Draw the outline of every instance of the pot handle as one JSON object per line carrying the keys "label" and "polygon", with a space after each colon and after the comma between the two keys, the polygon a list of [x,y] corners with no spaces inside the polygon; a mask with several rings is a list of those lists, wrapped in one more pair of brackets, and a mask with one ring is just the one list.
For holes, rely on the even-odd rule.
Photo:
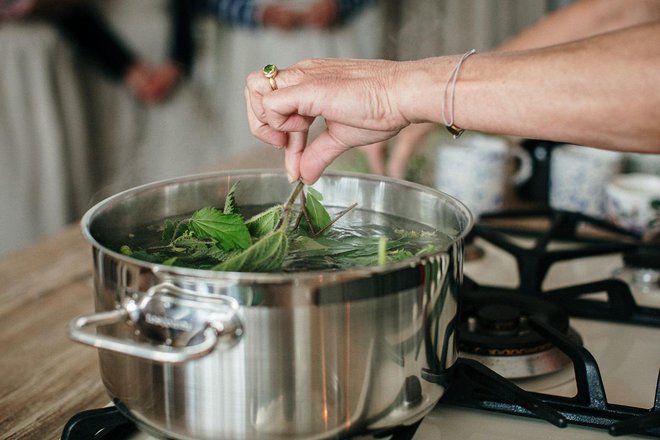
{"label": "pot handle", "polygon": [[[161,363],[181,363],[200,358],[210,353],[218,346],[228,348],[236,344],[243,332],[242,323],[237,314],[238,305],[232,297],[222,297],[215,300],[219,303],[208,307],[200,307],[193,301],[168,294],[187,293],[183,290],[168,284],[161,284],[150,289],[140,300],[128,299],[117,309],[110,311],[78,316],[69,323],[68,333],[72,340],[104,350]],[[167,339],[166,344],[157,345],[144,342],[139,342],[91,332],[88,328],[123,323],[132,323],[144,333],[158,331],[176,335],[184,341],[195,340],[193,345],[171,346],[171,337]],[[182,311],[189,313],[183,320],[180,316]],[[202,334],[201,341],[197,342],[198,333]],[[168,315],[168,310],[174,313]]]}
{"label": "pot handle", "polygon": [[146,343],[135,342],[114,337],[90,332],[85,329],[92,326],[99,326],[119,323],[128,319],[128,312],[124,309],[119,309],[112,311],[80,316],[71,321],[69,325],[69,336],[72,340],[101,349],[106,350],[160,363],[180,363],[199,358],[209,354],[215,347],[219,340],[218,332],[213,327],[208,327],[203,333],[204,338],[202,342],[192,346],[180,347],[158,346]]}

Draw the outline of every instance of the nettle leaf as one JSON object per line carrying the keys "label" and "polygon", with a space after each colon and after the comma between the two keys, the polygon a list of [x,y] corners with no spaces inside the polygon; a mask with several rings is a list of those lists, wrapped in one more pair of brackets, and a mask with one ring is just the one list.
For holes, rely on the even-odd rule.
{"label": "nettle leaf", "polygon": [[237,212],[237,204],[235,198],[235,192],[239,182],[235,182],[232,186],[230,190],[225,199],[224,210],[223,209],[224,214],[233,214]]}
{"label": "nettle leaf", "polygon": [[308,196],[310,195],[321,201],[323,200],[323,196],[319,191],[312,187],[307,187],[307,192]]}
{"label": "nettle leaf", "polygon": [[177,238],[185,234],[188,230],[188,225],[182,220],[174,221],[167,219],[164,223],[164,229],[161,238],[162,244],[167,244],[171,242]]}
{"label": "nettle leaf", "polygon": [[309,217],[308,220],[313,231],[317,232],[321,230],[331,223],[332,220],[328,212],[321,203],[322,197],[320,193],[312,188],[308,188],[308,192],[305,201],[305,208]]}
{"label": "nettle leaf", "polygon": [[321,242],[305,235],[301,235],[292,239],[290,243],[290,252],[313,252],[315,251],[324,252],[328,249],[328,245],[324,244]]}
{"label": "nettle leaf", "polygon": [[242,218],[239,214],[224,214],[217,209],[212,207],[208,207],[199,210],[194,213],[190,220],[189,227],[196,237],[201,239],[208,238],[218,241],[220,245],[224,250],[245,249],[249,247],[251,243],[251,239],[249,231]]}
{"label": "nettle leaf", "polygon": [[266,235],[247,249],[230,257],[223,262],[213,267],[213,270],[239,272],[269,272],[281,270],[284,259],[287,252],[288,246],[286,232],[279,230]]}
{"label": "nettle leaf", "polygon": [[257,238],[261,237],[273,231],[277,225],[282,215],[282,209],[281,205],[276,205],[258,214],[246,221],[246,225],[252,237]]}

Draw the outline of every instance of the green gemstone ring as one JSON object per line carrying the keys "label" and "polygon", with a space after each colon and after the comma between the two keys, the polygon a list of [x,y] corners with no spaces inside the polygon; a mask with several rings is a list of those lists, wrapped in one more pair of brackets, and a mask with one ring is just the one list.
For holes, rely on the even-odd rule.
{"label": "green gemstone ring", "polygon": [[277,68],[274,64],[267,64],[262,70],[263,73],[265,77],[269,79],[269,82],[272,90],[274,91],[278,89],[277,82],[276,84],[275,77],[276,77],[278,73],[278,69]]}

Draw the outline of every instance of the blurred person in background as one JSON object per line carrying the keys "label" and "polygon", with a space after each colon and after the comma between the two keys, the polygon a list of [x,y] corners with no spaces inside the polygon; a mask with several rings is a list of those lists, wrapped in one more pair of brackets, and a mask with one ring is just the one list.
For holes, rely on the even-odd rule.
{"label": "blurred person in background", "polygon": [[168,57],[159,64],[152,65],[138,57],[113,30],[107,21],[93,3],[82,1],[63,11],[55,19],[55,23],[61,31],[75,46],[81,55],[96,65],[108,77],[126,84],[136,98],[144,104],[157,104],[162,102],[174,89],[180,80],[190,72],[193,60],[193,46],[192,23],[195,2],[188,0],[170,0],[171,31]]}
{"label": "blurred person in background", "polygon": [[224,125],[222,138],[225,148],[237,150],[249,155],[250,149],[257,146],[244,117],[244,99],[242,87],[246,76],[256,65],[268,63],[287,66],[302,58],[321,58],[338,57],[361,58],[380,58],[383,53],[382,29],[383,25],[381,6],[378,0],[206,0],[206,11],[218,21],[220,29],[218,41],[217,100],[222,106],[220,119]]}
{"label": "blurred person in background", "polygon": [[[0,225],[0,254],[16,249],[52,233],[78,218],[103,191],[115,192],[140,183],[195,171],[204,160],[195,132],[199,130],[193,109],[194,95],[182,80],[193,66],[192,8],[196,2],[180,0],[0,0],[0,149],[3,158],[0,162]],[[191,154],[175,156],[188,139],[191,144]],[[213,145],[208,141],[206,151],[210,153]]]}
{"label": "blurred person in background", "polygon": [[93,1],[77,0],[0,0],[0,19],[12,20],[37,18],[49,21],[71,42],[84,59],[88,60],[101,70],[107,77],[124,83],[138,100],[145,104],[156,104],[161,102],[170,94],[182,77],[190,72],[193,56],[192,21],[195,2],[188,0],[170,0],[172,27],[169,58],[158,65],[152,65],[140,59],[116,33]]}
{"label": "blurred person in background", "polygon": [[234,25],[271,27],[288,30],[300,27],[309,27],[323,29],[338,25],[349,19],[362,8],[376,0],[261,0],[208,0],[208,10],[222,21]]}

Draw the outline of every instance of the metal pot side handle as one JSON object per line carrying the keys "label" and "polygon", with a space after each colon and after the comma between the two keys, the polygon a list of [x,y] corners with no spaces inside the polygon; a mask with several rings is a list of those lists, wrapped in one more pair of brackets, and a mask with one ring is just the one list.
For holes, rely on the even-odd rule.
{"label": "metal pot side handle", "polygon": [[214,350],[220,338],[218,331],[210,326],[204,330],[202,342],[191,346],[179,347],[158,346],[151,344],[131,341],[110,336],[93,333],[85,329],[94,326],[99,326],[119,323],[128,319],[128,312],[122,308],[113,311],[87,315],[82,315],[72,320],[69,324],[69,336],[72,340],[101,349],[147,360],[160,363],[181,363],[203,357]]}
{"label": "metal pot side handle", "polygon": [[[69,323],[68,333],[72,340],[104,350],[123,354],[160,363],[181,363],[203,357],[218,348],[229,348],[235,345],[243,335],[243,324],[238,315],[238,304],[233,298],[220,296],[214,299],[215,304],[211,309],[200,307],[193,301],[186,299],[187,291],[166,283],[151,287],[140,301],[128,300],[115,310],[79,316]],[[114,337],[93,332],[88,328],[130,322],[137,322],[145,317],[148,323],[150,319],[158,326],[182,328],[192,331],[197,327],[202,334],[201,341],[191,345],[179,346],[159,345]],[[163,304],[166,310],[178,306],[193,312],[190,316],[195,319],[194,324],[151,313],[153,304],[158,310]]]}

